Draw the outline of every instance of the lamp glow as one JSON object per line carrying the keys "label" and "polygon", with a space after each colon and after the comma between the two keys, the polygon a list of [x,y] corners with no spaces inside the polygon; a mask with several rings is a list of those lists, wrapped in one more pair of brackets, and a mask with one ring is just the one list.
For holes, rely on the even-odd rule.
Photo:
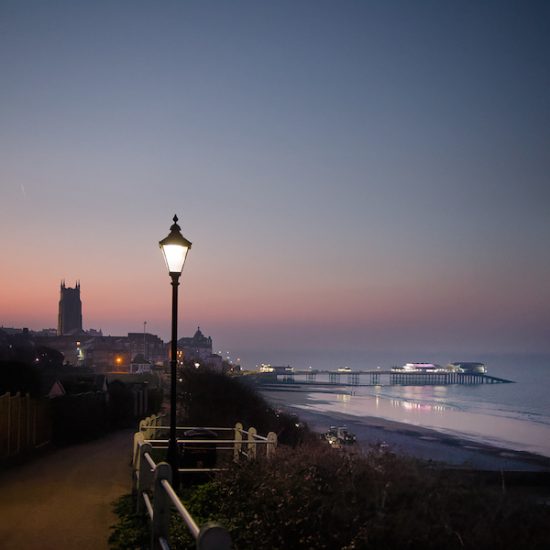
{"label": "lamp glow", "polygon": [[158,243],[162,250],[167,267],[170,274],[181,274],[188,251],[191,247],[192,243],[185,238],[181,233],[181,229],[177,223],[178,219],[175,215],[173,219],[174,223],[170,229],[170,234]]}

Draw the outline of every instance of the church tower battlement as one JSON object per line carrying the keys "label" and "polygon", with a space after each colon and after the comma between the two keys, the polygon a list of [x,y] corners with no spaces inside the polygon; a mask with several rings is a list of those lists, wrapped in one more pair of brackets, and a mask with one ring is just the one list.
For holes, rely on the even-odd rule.
{"label": "church tower battlement", "polygon": [[64,335],[77,333],[82,331],[82,305],[80,297],[80,281],[76,282],[75,288],[66,287],[65,280],[61,280],[58,320],[58,335]]}

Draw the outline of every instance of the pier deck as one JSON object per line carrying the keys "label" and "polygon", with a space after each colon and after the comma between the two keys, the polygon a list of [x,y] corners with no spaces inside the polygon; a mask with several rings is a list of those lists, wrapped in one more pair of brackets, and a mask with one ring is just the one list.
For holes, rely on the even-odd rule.
{"label": "pier deck", "polygon": [[[378,370],[370,370],[343,372],[323,370],[311,371],[297,371],[290,373],[280,374],[276,376],[277,383],[296,383],[314,385],[366,386],[389,385],[417,386],[422,385],[470,385],[504,383],[512,383],[513,381],[480,373],[434,372],[410,372],[376,369]],[[318,375],[328,375],[328,382],[324,380],[320,381],[317,380]]]}

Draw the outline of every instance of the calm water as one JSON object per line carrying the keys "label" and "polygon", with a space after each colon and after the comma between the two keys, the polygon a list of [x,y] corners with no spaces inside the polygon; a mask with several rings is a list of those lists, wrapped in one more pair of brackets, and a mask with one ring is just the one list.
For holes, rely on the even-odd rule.
{"label": "calm water", "polygon": [[[550,355],[479,355],[475,357],[442,358],[430,356],[411,359],[429,361],[445,364],[451,360],[478,360],[486,363],[489,374],[516,381],[512,384],[502,384],[467,386],[427,386],[407,387],[397,386],[348,388],[354,393],[341,393],[329,394],[312,391],[308,394],[307,408],[315,411],[341,413],[356,416],[375,416],[406,423],[435,429],[439,431],[456,435],[517,450],[522,450],[550,456]],[[333,364],[330,368],[350,365],[351,369],[386,368],[394,364],[402,364],[411,358],[402,361],[384,362],[384,357],[377,357],[374,363],[367,360],[363,365],[349,357],[347,364]],[[312,368],[328,368],[324,365],[313,364]]]}

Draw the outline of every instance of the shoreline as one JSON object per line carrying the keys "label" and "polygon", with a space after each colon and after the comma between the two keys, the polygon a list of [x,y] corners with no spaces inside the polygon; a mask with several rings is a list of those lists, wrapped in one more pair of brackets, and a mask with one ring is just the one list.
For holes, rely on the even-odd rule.
{"label": "shoreline", "polygon": [[381,444],[387,445],[392,452],[430,462],[441,463],[451,467],[458,468],[493,471],[507,470],[509,471],[550,472],[550,458],[525,451],[518,451],[472,440],[431,429],[373,416],[358,417],[341,413],[325,413],[308,409],[307,393],[302,392],[278,390],[273,388],[262,389],[259,385],[258,390],[271,404],[296,415],[314,432],[323,433],[332,425],[345,425],[356,435],[358,444],[363,451]]}

